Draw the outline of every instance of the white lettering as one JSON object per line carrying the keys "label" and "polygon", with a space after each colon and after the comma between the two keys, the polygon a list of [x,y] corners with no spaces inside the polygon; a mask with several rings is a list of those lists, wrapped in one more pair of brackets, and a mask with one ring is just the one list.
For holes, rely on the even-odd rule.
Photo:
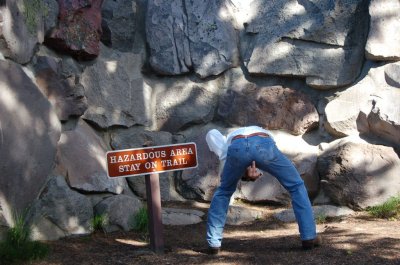
{"label": "white lettering", "polygon": [[145,164],[145,168],[148,169],[153,168],[157,168],[157,161],[153,162],[146,162]]}
{"label": "white lettering", "polygon": [[152,168],[151,167],[151,163],[150,162],[146,162],[145,164],[145,168],[148,169]]}
{"label": "white lettering", "polygon": [[140,163],[136,163],[138,164],[123,165],[119,165],[119,172],[127,172],[136,171],[140,170]]}

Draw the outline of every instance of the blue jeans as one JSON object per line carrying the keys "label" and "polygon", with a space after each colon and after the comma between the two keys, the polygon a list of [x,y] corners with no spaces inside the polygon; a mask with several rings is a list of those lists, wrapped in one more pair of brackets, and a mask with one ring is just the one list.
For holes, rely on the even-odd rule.
{"label": "blue jeans", "polygon": [[311,204],[304,183],[292,162],[278,150],[273,139],[268,137],[253,136],[255,137],[243,138],[232,141],[228,149],[226,161],[222,172],[220,185],[216,190],[213,196],[208,214],[207,227],[207,241],[210,247],[221,247],[222,235],[231,196],[235,191],[239,180],[244,174],[247,167],[255,160],[257,168],[267,172],[276,177],[283,187],[290,193],[294,212],[299,228],[300,236],[301,240],[307,240],[316,238],[316,227]]}

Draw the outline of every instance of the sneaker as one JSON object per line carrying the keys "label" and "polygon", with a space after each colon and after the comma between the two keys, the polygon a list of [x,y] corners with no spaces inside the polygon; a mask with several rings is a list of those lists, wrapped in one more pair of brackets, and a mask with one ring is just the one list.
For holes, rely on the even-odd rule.
{"label": "sneaker", "polygon": [[212,255],[217,255],[219,254],[221,250],[220,251],[220,247],[208,247],[207,252],[207,254]]}
{"label": "sneaker", "polygon": [[305,250],[310,250],[321,245],[322,245],[322,237],[319,235],[317,235],[314,239],[308,240],[303,240],[302,243],[302,248]]}

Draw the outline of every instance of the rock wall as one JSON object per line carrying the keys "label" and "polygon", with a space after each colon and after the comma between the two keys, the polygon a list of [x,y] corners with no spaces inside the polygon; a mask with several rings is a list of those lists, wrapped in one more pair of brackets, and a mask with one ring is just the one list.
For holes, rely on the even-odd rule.
{"label": "rock wall", "polygon": [[[192,141],[197,144],[199,166],[194,169],[160,174],[162,201],[209,201],[219,182],[220,163],[204,142],[208,129],[216,128],[226,133],[239,126],[258,125],[271,130],[279,148],[292,160],[305,182],[313,204],[334,204],[359,209],[380,203],[400,192],[400,158],[400,2],[396,0],[353,0],[349,1],[313,0],[250,0],[191,1],[187,0],[47,0],[41,1],[7,0],[0,3],[0,229],[13,224],[13,214],[26,212],[37,239],[53,239],[92,232],[90,221],[97,214],[106,214],[110,221],[107,231],[130,229],[129,219],[142,207],[145,196],[144,176],[116,179],[107,178],[106,151],[140,147],[147,144],[162,145]],[[240,182],[234,198],[255,202],[288,204],[289,196],[272,175],[266,174],[254,183]]]}

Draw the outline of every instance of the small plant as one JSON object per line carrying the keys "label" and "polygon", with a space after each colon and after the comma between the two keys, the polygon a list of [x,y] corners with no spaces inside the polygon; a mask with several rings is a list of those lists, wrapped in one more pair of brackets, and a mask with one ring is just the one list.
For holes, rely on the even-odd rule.
{"label": "small plant", "polygon": [[400,195],[397,195],[399,196],[389,198],[387,201],[382,204],[375,206],[369,207],[366,209],[368,213],[372,216],[377,218],[388,219],[399,219],[400,217]]}
{"label": "small plant", "polygon": [[105,234],[106,232],[105,227],[107,226],[108,222],[108,216],[105,214],[101,214],[99,215],[95,215],[91,221],[91,227],[93,231],[103,231]]}
{"label": "small plant", "polygon": [[321,213],[322,214],[318,214],[315,218],[315,222],[318,224],[324,224],[327,220],[327,216],[325,214]]}
{"label": "small plant", "polygon": [[143,207],[141,208],[140,208],[138,212],[134,215],[133,220],[132,228],[137,231],[147,234],[148,232],[148,228],[149,222],[148,217],[147,208]]}
{"label": "small plant", "polygon": [[31,241],[30,237],[31,235],[31,228],[26,224],[22,215],[15,215],[14,218],[15,223],[13,227],[9,228],[6,234],[4,242],[0,242],[0,264],[10,264],[16,262],[34,260],[40,259],[45,257],[49,251],[48,246],[40,242],[36,241]]}

